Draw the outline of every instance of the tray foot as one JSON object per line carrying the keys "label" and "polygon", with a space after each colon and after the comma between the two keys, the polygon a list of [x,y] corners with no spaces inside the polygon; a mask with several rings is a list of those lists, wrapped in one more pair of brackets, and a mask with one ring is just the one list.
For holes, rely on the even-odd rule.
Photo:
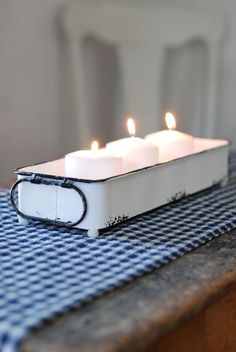
{"label": "tray foot", "polygon": [[26,219],[19,215],[17,215],[19,224],[26,226],[29,224],[29,220]]}
{"label": "tray foot", "polygon": [[87,232],[88,237],[92,239],[93,239],[97,238],[99,234],[99,230],[97,229],[89,229]]}
{"label": "tray foot", "polygon": [[222,187],[227,185],[228,183],[229,177],[227,176],[223,178],[220,184],[221,186]]}

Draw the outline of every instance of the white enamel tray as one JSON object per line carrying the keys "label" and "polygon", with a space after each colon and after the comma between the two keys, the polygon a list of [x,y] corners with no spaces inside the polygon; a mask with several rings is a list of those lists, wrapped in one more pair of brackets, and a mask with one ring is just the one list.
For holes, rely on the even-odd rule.
{"label": "white enamel tray", "polygon": [[[101,230],[125,220],[169,203],[217,184],[223,184],[227,181],[228,167],[229,141],[225,140],[196,138],[195,143],[194,154],[122,175],[103,180],[84,180],[65,177],[64,158],[57,160],[20,168],[16,170],[18,178],[11,191],[11,200],[21,223],[27,224],[30,219],[42,221],[59,225],[74,227],[87,230],[90,237],[96,237]],[[18,203],[15,199],[14,193],[18,187]]]}

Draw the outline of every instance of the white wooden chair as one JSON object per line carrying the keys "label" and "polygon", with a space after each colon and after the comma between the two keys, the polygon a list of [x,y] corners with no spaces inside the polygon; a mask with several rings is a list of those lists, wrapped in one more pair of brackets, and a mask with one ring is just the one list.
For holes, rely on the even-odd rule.
{"label": "white wooden chair", "polygon": [[62,25],[68,39],[68,45],[74,82],[77,126],[77,134],[80,146],[87,146],[91,138],[88,117],[88,104],[92,104],[91,97],[87,97],[85,91],[86,78],[84,74],[84,63],[82,57],[82,42],[86,35],[91,35],[105,43],[114,45],[118,54],[121,74],[122,90],[125,100],[125,110],[137,116],[139,120],[145,119],[140,127],[139,134],[142,135],[160,128],[160,102],[162,90],[162,74],[166,49],[179,46],[195,39],[201,39],[206,43],[208,60],[206,83],[206,103],[204,107],[204,115],[200,120],[195,122],[194,133],[209,136],[214,135],[217,124],[217,108],[221,41],[224,30],[224,19],[221,14],[201,12],[193,10],[151,7],[140,5],[102,3],[98,4],[71,4],[64,9],[62,19]]}

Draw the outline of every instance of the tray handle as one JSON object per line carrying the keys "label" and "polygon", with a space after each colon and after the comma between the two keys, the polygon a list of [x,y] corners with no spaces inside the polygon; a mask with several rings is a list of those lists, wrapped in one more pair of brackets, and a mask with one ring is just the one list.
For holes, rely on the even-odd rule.
{"label": "tray handle", "polygon": [[[60,226],[73,227],[79,224],[85,217],[88,209],[86,197],[79,187],[71,183],[66,179],[65,179],[61,182],[52,181],[44,180],[34,175],[34,177],[32,178],[23,178],[16,181],[12,186],[10,192],[10,200],[13,207],[17,214],[18,215],[23,218],[27,220],[34,220],[41,221],[45,223]],[[66,222],[55,220],[28,215],[20,211],[16,204],[15,199],[15,193],[19,184],[27,182],[35,184],[52,185],[59,186],[63,188],[73,189],[74,191],[78,193],[82,200],[83,206],[83,210],[82,214],[78,220],[72,223],[73,222]]]}

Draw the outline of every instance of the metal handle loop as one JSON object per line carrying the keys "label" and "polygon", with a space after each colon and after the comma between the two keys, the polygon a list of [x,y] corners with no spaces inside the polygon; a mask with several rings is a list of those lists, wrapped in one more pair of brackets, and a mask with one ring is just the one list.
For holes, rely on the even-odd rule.
{"label": "metal handle loop", "polygon": [[[10,192],[10,200],[13,207],[17,214],[23,218],[29,220],[35,220],[45,222],[45,223],[60,226],[73,227],[79,224],[85,217],[88,209],[86,197],[79,187],[78,187],[64,179],[63,182],[59,182],[44,180],[38,177],[34,176],[33,178],[23,178],[16,181],[12,186]],[[21,212],[17,206],[14,197],[16,190],[20,183],[25,183],[23,182],[27,182],[35,184],[52,185],[74,190],[78,193],[82,200],[83,206],[83,211],[81,217],[75,222],[74,223],[70,222],[66,222],[44,218],[33,216],[28,215]]]}

